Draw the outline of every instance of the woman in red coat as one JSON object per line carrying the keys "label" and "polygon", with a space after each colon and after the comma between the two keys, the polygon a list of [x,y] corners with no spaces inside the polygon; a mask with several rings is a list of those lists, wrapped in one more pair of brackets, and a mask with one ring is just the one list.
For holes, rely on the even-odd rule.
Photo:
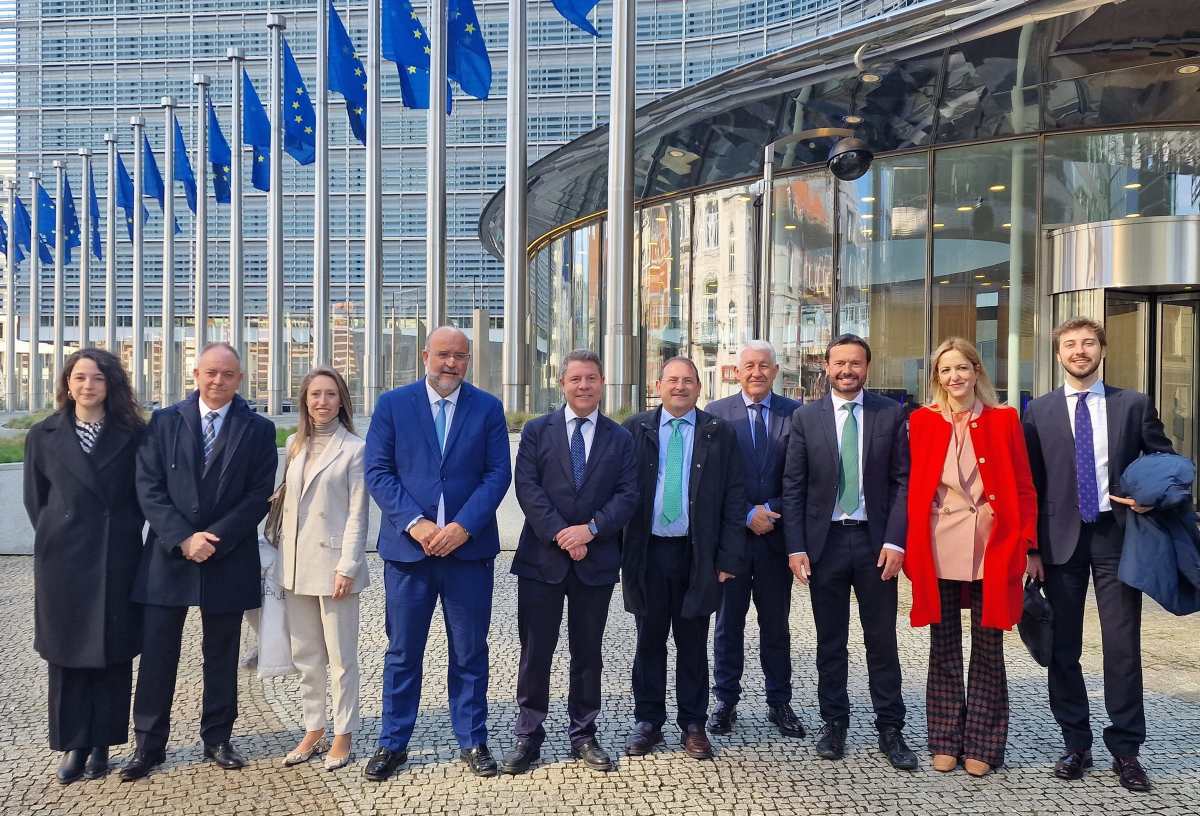
{"label": "woman in red coat", "polygon": [[[931,404],[914,412],[910,419],[911,469],[908,496],[908,525],[905,570],[912,584],[912,626],[932,625],[927,695],[928,735],[935,770],[953,771],[961,757],[968,773],[981,777],[1003,762],[1009,718],[1007,685],[1003,655],[1003,631],[1018,623],[1022,612],[1022,581],[1028,552],[1035,544],[1036,500],[1020,421],[1016,410],[1000,405],[974,345],[959,337],[943,341],[931,356]],[[964,690],[959,609],[971,609],[971,651],[969,679]]]}

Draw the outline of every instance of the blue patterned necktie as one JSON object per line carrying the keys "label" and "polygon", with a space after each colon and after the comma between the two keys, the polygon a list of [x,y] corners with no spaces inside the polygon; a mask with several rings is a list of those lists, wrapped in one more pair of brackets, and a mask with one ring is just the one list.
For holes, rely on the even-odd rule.
{"label": "blue patterned necktie", "polygon": [[667,524],[673,523],[682,513],[682,475],[684,464],[684,442],[681,426],[685,423],[685,419],[675,418],[669,421],[672,427],[672,432],[668,442],[663,487],[661,519]]}
{"label": "blue patterned necktie", "polygon": [[1097,477],[1095,462],[1093,429],[1089,410],[1086,403],[1088,392],[1077,393],[1077,402],[1074,419],[1075,431],[1075,459],[1080,518],[1086,523],[1094,523],[1099,517],[1099,503]]}
{"label": "blue patterned necktie", "polygon": [[574,431],[571,438],[570,451],[571,463],[574,482],[576,489],[580,489],[584,477],[586,462],[586,449],[582,431],[584,425],[589,422],[589,418],[576,418]]}
{"label": "blue patterned necktie", "polygon": [[767,430],[763,413],[764,406],[760,403],[754,403],[748,407],[755,413],[751,428],[755,463],[761,469],[767,448]]}
{"label": "blue patterned necktie", "polygon": [[203,455],[205,469],[209,464],[215,443],[216,435],[215,423],[220,415],[214,411],[210,411],[205,416],[205,422],[203,430]]}
{"label": "blue patterned necktie", "polygon": [[439,447],[439,451],[444,453],[446,439],[447,421],[446,406],[449,400],[441,399],[437,401],[438,408],[438,412],[435,419],[435,426]]}

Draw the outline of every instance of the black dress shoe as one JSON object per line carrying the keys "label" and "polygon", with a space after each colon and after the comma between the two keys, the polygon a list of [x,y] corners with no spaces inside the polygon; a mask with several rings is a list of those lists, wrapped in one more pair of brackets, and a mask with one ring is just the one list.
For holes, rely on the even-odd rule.
{"label": "black dress shoe", "polygon": [[845,757],[845,744],[847,732],[847,725],[836,722],[824,724],[819,731],[816,746],[816,752],[821,758],[829,760],[839,760]]}
{"label": "black dress shoe", "polygon": [[124,767],[119,775],[122,782],[128,782],[143,778],[149,774],[153,768],[165,762],[165,752],[161,750],[153,751],[138,749]]}
{"label": "black dress shoe", "polygon": [[1114,757],[1112,769],[1118,774],[1120,784],[1127,789],[1132,791],[1143,792],[1150,790],[1151,784],[1145,771],[1136,756],[1130,757]]}
{"label": "black dress shoe", "polygon": [[795,738],[804,738],[805,730],[789,703],[783,704],[769,706],[768,715],[768,720],[775,725],[783,736]]}
{"label": "black dress shoe", "polygon": [[688,725],[683,734],[682,742],[686,754],[693,759],[706,760],[713,758],[713,752],[711,743],[705,731],[703,724],[693,723]]}
{"label": "black dress shoe", "polygon": [[635,724],[635,729],[626,740],[625,751],[628,756],[642,756],[650,753],[655,746],[663,742],[663,736],[661,730],[648,722],[640,721]]}
{"label": "black dress shoe", "polygon": [[1054,773],[1058,778],[1066,780],[1076,780],[1082,778],[1086,769],[1093,767],[1093,758],[1090,749],[1080,751],[1070,750],[1066,751],[1055,764]]}
{"label": "black dress shoe", "polygon": [[905,742],[900,729],[893,726],[887,726],[880,729],[878,742],[880,751],[885,754],[893,767],[900,770],[915,770],[918,765],[918,758]]}
{"label": "black dress shoe", "polygon": [[614,764],[610,756],[599,744],[595,738],[571,747],[571,757],[582,760],[585,766],[593,771],[607,772],[614,769]]}
{"label": "black dress shoe", "polygon": [[498,769],[504,774],[515,775],[527,772],[533,763],[540,758],[540,745],[527,738],[519,738],[513,748],[501,758]]}
{"label": "black dress shoe", "polygon": [[89,754],[84,770],[84,777],[90,780],[98,779],[106,775],[109,770],[109,750],[107,746],[94,747]]}
{"label": "black dress shoe", "polygon": [[234,770],[243,768],[247,763],[245,757],[239,753],[228,740],[217,745],[204,745],[203,756],[225,770]]}
{"label": "black dress shoe", "polygon": [[479,777],[495,777],[498,772],[497,764],[486,744],[482,744],[472,748],[460,750],[460,757],[468,766],[473,774]]}
{"label": "black dress shoe", "polygon": [[401,766],[407,762],[407,751],[394,751],[382,746],[377,749],[364,768],[364,777],[369,780],[378,782],[387,780]]}
{"label": "black dress shoe", "polygon": [[718,703],[711,714],[708,721],[708,731],[713,734],[724,736],[730,734],[737,719],[736,706],[730,706],[723,703]]}
{"label": "black dress shoe", "polygon": [[81,777],[84,771],[85,761],[88,753],[86,749],[72,749],[64,752],[56,772],[56,777],[61,784],[68,784],[75,781]]}

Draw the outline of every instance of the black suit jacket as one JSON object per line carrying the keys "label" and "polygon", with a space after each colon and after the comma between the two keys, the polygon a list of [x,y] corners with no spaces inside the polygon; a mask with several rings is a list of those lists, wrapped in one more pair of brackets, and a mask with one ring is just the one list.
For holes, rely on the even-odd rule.
{"label": "black suit jacket", "polygon": [[[1063,388],[1059,388],[1030,402],[1025,412],[1023,422],[1033,479],[1038,496],[1038,546],[1047,564],[1063,564],[1069,560],[1076,548],[1081,524],[1075,466],[1075,450],[1072,420]],[[1173,452],[1172,444],[1166,436],[1150,397],[1136,391],[1105,386],[1107,427],[1109,492],[1119,496],[1121,476],[1125,468],[1144,452]],[[1124,525],[1127,508],[1115,501],[1111,506],[1118,524]]]}
{"label": "black suit jacket", "polygon": [[[783,481],[783,516],[788,554],[807,553],[814,566],[819,562],[831,524],[838,493],[840,461],[832,399],[828,394],[818,401],[805,405],[794,412]],[[861,425],[863,494],[871,544],[877,550],[887,543],[903,548],[906,542],[907,512],[907,487],[909,467],[906,415],[902,406],[890,399],[865,390]]]}
{"label": "black suit jacket", "polygon": [[[601,413],[598,417],[581,487],[575,489],[565,413],[562,408],[532,420],[524,426],[517,454],[514,478],[516,496],[526,517],[510,572],[516,575],[549,583],[561,583],[573,567],[581,583],[596,586],[616,584],[620,569],[620,532],[632,515],[638,500],[638,478],[632,438],[628,431]],[[566,527],[594,521],[598,530],[584,559],[574,563],[553,539],[556,534]]]}
{"label": "black suit jacket", "polygon": [[[778,394],[772,394],[770,400],[768,427],[768,447],[765,459],[760,466],[755,458],[749,416],[742,394],[740,393],[715,401],[707,406],[706,411],[730,423],[734,427],[743,459],[746,506],[743,518],[757,505],[769,504],[772,511],[783,514],[783,471],[791,429],[791,417],[801,403]],[[744,532],[753,541],[760,541],[772,551],[781,555],[786,552],[782,520],[777,520],[774,531],[759,537],[746,527]]]}
{"label": "black suit jacket", "polygon": [[[682,604],[682,615],[686,617],[705,617],[717,610],[721,599],[721,585],[717,579],[717,571],[724,571],[736,576],[744,572],[745,557],[743,469],[735,432],[729,424],[697,408],[688,494],[689,531],[692,557],[691,579]],[[657,481],[661,408],[633,415],[623,425],[632,435],[642,493],[634,513],[623,534],[622,584],[625,607],[630,613],[639,614],[646,609],[645,571],[647,551],[653,527],[653,507]]]}
{"label": "black suit jacket", "polygon": [[[213,507],[204,507],[200,496],[203,456],[200,446],[200,421],[197,391],[187,399],[154,412],[137,457],[137,495],[150,529],[135,583],[133,599],[139,603],[166,606],[198,606],[209,612],[226,613],[259,607],[261,601],[257,527],[266,514],[278,464],[274,424],[252,411],[240,396],[235,396],[216,441],[224,453],[212,466],[221,468]],[[179,546],[196,531],[210,531],[220,538],[214,555],[200,565],[185,558]]]}

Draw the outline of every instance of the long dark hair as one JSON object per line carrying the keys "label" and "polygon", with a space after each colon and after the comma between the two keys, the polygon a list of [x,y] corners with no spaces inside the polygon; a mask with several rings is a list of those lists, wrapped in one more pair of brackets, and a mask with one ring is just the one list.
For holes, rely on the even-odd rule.
{"label": "long dark hair", "polygon": [[105,350],[90,347],[76,351],[65,360],[56,395],[57,410],[61,413],[74,412],[73,401],[69,395],[68,385],[74,366],[82,359],[92,360],[104,376],[106,385],[105,411],[106,419],[111,417],[113,421],[129,430],[137,431],[143,428],[145,423],[127,374],[117,357]]}

